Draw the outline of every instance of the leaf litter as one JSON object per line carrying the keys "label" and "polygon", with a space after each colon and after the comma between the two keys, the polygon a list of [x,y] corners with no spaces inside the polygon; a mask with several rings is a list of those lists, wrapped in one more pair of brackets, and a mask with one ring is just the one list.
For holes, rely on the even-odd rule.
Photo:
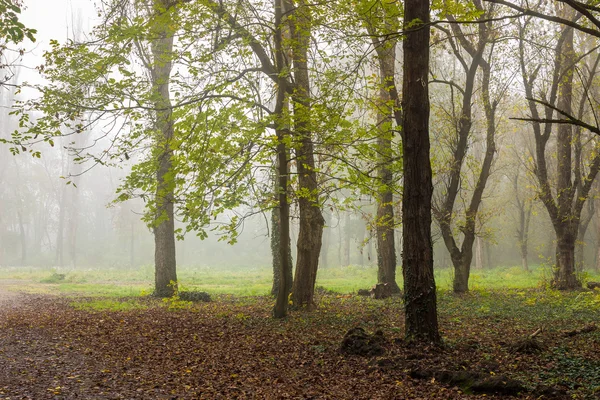
{"label": "leaf litter", "polygon": [[[402,339],[403,325],[402,302],[398,297],[382,300],[324,294],[317,310],[312,312],[293,311],[286,320],[273,320],[270,314],[272,299],[265,297],[241,298],[222,296],[212,302],[192,304],[176,309],[152,298],[126,298],[124,302],[138,302],[140,307],[123,310],[96,311],[75,306],[72,298],[22,294],[18,305],[0,310],[0,398],[7,399],[395,399],[595,398],[600,392],[600,337],[595,329],[567,338],[561,333],[593,322],[594,313],[566,318],[562,313],[537,319],[520,312],[474,312],[483,300],[490,301],[489,295],[473,294],[464,298],[440,296],[440,321],[445,344],[441,346],[408,344]],[[482,377],[497,383],[504,379],[521,384],[524,389],[509,396],[491,392],[480,393],[464,383],[470,376]],[[377,343],[382,349],[361,356],[340,349],[345,335],[349,330]],[[535,338],[543,342],[543,351],[532,353],[513,352],[511,344],[528,337],[543,322],[547,328]],[[492,294],[493,300],[500,303],[515,300],[508,295]]]}

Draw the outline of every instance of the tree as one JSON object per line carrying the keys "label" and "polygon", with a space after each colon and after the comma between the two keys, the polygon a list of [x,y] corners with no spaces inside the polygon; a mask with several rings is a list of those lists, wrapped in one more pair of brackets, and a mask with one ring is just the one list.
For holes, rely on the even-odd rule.
{"label": "tree", "polygon": [[157,130],[154,147],[158,164],[156,174],[157,185],[155,195],[156,207],[153,227],[155,242],[155,295],[159,297],[170,297],[176,289],[177,278],[176,265],[174,214],[174,190],[175,182],[173,176],[173,143],[174,132],[173,111],[170,96],[169,84],[173,61],[173,45],[174,35],[177,25],[172,16],[176,11],[175,2],[171,0],[154,0],[153,9],[154,14],[151,35],[151,50],[152,58],[148,64],[150,72],[152,88],[152,99],[155,111],[155,126]]}
{"label": "tree", "polygon": [[[549,72],[548,92],[544,94],[544,100],[537,100],[534,95],[536,86],[540,80],[540,70],[543,64],[538,64],[535,69],[528,68],[528,63],[525,40],[525,32],[533,26],[533,20],[529,19],[520,27],[519,38],[519,59],[522,79],[527,99],[530,116],[522,119],[532,123],[535,141],[535,175],[537,179],[538,195],[547,210],[555,230],[557,242],[555,271],[552,285],[561,290],[575,289],[582,286],[576,275],[575,256],[575,246],[582,210],[600,168],[600,154],[593,155],[589,161],[587,171],[577,162],[582,159],[581,132],[574,134],[573,125],[585,127],[593,132],[595,128],[583,122],[583,108],[580,108],[579,116],[573,112],[575,67],[579,60],[574,47],[574,27],[568,25],[562,26],[553,51],[553,67]],[[549,142],[554,127],[556,127],[556,163],[555,188],[551,183],[552,179],[547,162]],[[580,18],[572,8],[563,5],[557,9],[559,19],[575,22]],[[583,79],[584,97],[592,81]]]}
{"label": "tree", "polygon": [[377,246],[378,283],[390,284],[392,292],[399,293],[400,289],[396,282],[396,253],[394,235],[395,224],[394,209],[394,174],[393,167],[394,151],[392,143],[394,133],[393,124],[393,104],[390,100],[389,85],[395,81],[396,67],[396,48],[398,40],[393,34],[399,30],[400,9],[397,3],[375,3],[367,2],[359,12],[368,32],[373,46],[376,52],[379,69],[379,91],[376,103],[377,113],[376,127],[377,133],[377,175],[375,196],[377,201],[377,209],[375,223]]}
{"label": "tree", "polygon": [[[428,89],[430,21],[430,10],[429,1],[415,0],[405,0],[404,7],[405,12],[403,29],[406,36],[403,43],[404,57],[402,112],[402,119],[397,109],[395,114],[398,123],[402,126],[404,182],[402,206],[403,234],[403,265],[405,312],[405,333],[407,338],[436,343],[440,341],[437,316],[436,287],[433,272],[433,250],[431,232],[431,201],[433,192],[429,134],[429,93]],[[391,89],[390,94],[397,108],[399,104],[397,91]]]}
{"label": "tree", "polygon": [[[288,196],[289,164],[289,152],[287,144],[287,138],[289,134],[289,124],[286,123],[285,116],[289,108],[289,104],[286,98],[287,94],[287,83],[280,73],[275,107],[277,144],[277,164],[275,184],[278,206],[273,212],[272,229],[277,231],[277,236],[273,231],[273,237],[278,239],[278,243],[272,243],[274,277],[272,293],[276,295],[276,301],[273,311],[274,318],[284,318],[287,313],[289,293],[292,287],[292,261],[290,245],[290,210]],[[274,9],[275,35],[274,39],[275,57],[275,67],[281,72],[285,67],[285,52],[283,40],[283,13],[285,9],[285,0],[275,0]]]}
{"label": "tree", "polygon": [[[434,206],[434,214],[439,224],[441,233],[454,267],[453,289],[455,293],[463,293],[467,291],[473,254],[473,246],[476,239],[477,220],[483,195],[490,173],[496,150],[495,140],[496,132],[496,125],[495,117],[498,100],[490,98],[491,72],[491,63],[493,52],[493,33],[491,22],[484,22],[491,11],[483,13],[481,1],[474,2],[481,14],[475,35],[467,35],[458,24],[452,24],[452,31],[440,27],[450,44],[453,53],[463,68],[465,79],[464,87],[460,87],[456,82],[437,79],[435,81],[448,85],[453,93],[456,88],[463,97],[458,113],[454,110],[446,113],[457,118],[451,123],[455,128],[454,136],[449,140],[451,157],[447,172],[439,174],[443,182],[443,188],[438,195],[440,198]],[[461,188],[469,144],[472,138],[474,94],[479,70],[481,70],[481,88],[482,102],[487,125],[484,157],[476,177],[470,200],[464,210],[464,219],[458,219],[459,212],[457,202],[457,197],[465,197],[466,188]],[[455,22],[455,17],[448,15],[449,20]],[[462,235],[462,243],[459,243],[459,235]],[[454,104],[449,105],[454,109]]]}

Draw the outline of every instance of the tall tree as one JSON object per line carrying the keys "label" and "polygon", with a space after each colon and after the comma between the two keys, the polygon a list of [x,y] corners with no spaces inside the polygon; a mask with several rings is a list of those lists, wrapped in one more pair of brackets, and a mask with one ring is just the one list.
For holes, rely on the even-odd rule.
{"label": "tall tree", "polygon": [[395,237],[394,231],[396,223],[394,215],[394,183],[393,160],[395,156],[392,139],[394,134],[393,123],[393,105],[390,101],[390,83],[395,82],[396,68],[396,48],[399,40],[391,34],[398,31],[401,14],[399,5],[395,2],[387,3],[375,3],[367,2],[360,11],[376,53],[379,70],[379,89],[378,98],[375,102],[377,111],[376,129],[377,133],[377,170],[376,193],[377,209],[375,223],[377,246],[378,283],[390,284],[392,292],[399,293],[400,289],[396,282],[396,260]]}
{"label": "tall tree", "polygon": [[294,4],[287,2],[289,15],[288,21],[291,39],[292,67],[295,84],[295,89],[291,96],[293,103],[293,122],[297,143],[295,147],[296,162],[298,177],[298,202],[300,215],[299,222],[299,231],[297,243],[297,261],[292,292],[292,301],[295,307],[314,307],[313,299],[323,232],[324,221],[319,200],[319,190],[314,153],[311,107],[311,94],[308,64],[309,56],[308,52],[311,40],[311,27],[312,23],[310,6],[305,0],[300,0]]}
{"label": "tall tree", "polygon": [[[456,115],[454,137],[450,141],[452,154],[447,174],[439,174],[445,181],[438,201],[434,208],[434,214],[440,226],[441,233],[454,267],[453,289],[455,293],[467,292],[473,253],[473,246],[477,237],[476,232],[478,214],[486,184],[490,174],[496,148],[495,144],[496,126],[495,115],[498,102],[490,98],[491,70],[490,60],[492,52],[486,51],[493,35],[491,22],[483,22],[490,13],[483,13],[481,2],[476,0],[475,4],[482,13],[472,40],[458,24],[452,24],[452,31],[439,27],[445,33],[454,54],[463,68],[465,76],[465,85],[458,91],[463,95],[459,112],[451,111],[448,115]],[[464,210],[464,220],[458,221],[457,198],[464,197],[465,188],[461,187],[469,145],[469,141],[472,137],[474,97],[478,74],[481,69],[481,88],[482,102],[487,123],[485,146],[485,154],[470,199]],[[452,81],[436,80],[447,84],[453,92],[458,84]],[[454,16],[449,15],[449,20],[455,22]],[[455,224],[461,227],[457,232]],[[453,108],[455,104],[449,104]],[[459,237],[462,236],[462,244]]]}
{"label": "tall tree", "polygon": [[[404,31],[406,36],[403,43],[404,56],[402,115],[396,110],[397,122],[402,126],[404,181],[402,207],[403,233],[403,263],[405,318],[405,333],[407,338],[419,341],[440,342],[437,316],[436,287],[433,272],[433,249],[431,233],[433,184],[430,154],[429,123],[429,101],[428,78],[429,69],[430,9],[429,1],[417,0],[405,0]],[[391,89],[390,94],[396,102],[395,107],[399,107],[397,91]]]}
{"label": "tall tree", "polygon": [[[522,79],[527,99],[530,116],[523,119],[531,122],[535,139],[534,170],[537,181],[538,195],[548,212],[556,234],[556,265],[552,285],[559,290],[577,289],[582,285],[576,275],[575,256],[575,246],[582,210],[600,168],[600,156],[597,152],[589,161],[587,172],[575,161],[581,158],[581,134],[574,135],[573,124],[585,127],[593,132],[598,133],[598,128],[587,124],[573,112],[575,68],[579,60],[574,47],[574,27],[568,25],[562,26],[553,51],[553,68],[549,71],[551,75],[548,92],[544,94],[544,100],[537,100],[534,95],[537,85],[542,85],[539,72],[541,63],[531,70],[527,57],[525,32],[535,26],[529,18],[520,26],[519,43],[519,59]],[[555,185],[551,185],[552,179],[547,160],[549,153],[549,142],[555,126],[556,128],[556,162]],[[558,18],[576,24],[581,15],[567,5],[561,5],[556,8]],[[590,82],[583,81],[583,85],[586,92]]]}
{"label": "tall tree", "polygon": [[175,1],[169,0],[154,0],[153,9],[153,16],[151,48],[152,59],[149,63],[152,87],[152,98],[156,112],[155,119],[156,134],[154,149],[157,161],[155,202],[156,200],[155,220],[153,226],[155,245],[155,287],[154,294],[159,297],[169,297],[175,292],[177,282],[174,215],[174,194],[175,180],[172,173],[173,165],[173,140],[174,132],[173,111],[170,96],[169,86],[173,60],[173,42],[177,24],[173,20],[172,15],[175,11]]}

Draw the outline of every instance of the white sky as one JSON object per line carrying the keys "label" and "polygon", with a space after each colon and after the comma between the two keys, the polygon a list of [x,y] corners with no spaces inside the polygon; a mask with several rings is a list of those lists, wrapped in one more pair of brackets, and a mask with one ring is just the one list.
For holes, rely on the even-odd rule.
{"label": "white sky", "polygon": [[69,37],[73,37],[73,27],[76,23],[79,16],[81,16],[82,27],[84,32],[89,31],[94,24],[96,15],[93,0],[24,0],[24,7],[20,20],[28,27],[38,30],[35,43],[26,41],[21,45],[29,52],[24,56],[22,64],[28,67],[21,70],[19,80],[31,83],[37,83],[41,82],[38,72],[33,68],[42,64],[44,51],[49,49],[49,43],[51,39],[55,39],[62,43]]}

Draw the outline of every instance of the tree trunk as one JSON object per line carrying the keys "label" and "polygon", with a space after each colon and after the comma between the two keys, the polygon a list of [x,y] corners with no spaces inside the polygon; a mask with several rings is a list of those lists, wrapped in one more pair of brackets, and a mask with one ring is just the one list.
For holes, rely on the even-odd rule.
{"label": "tree trunk", "polygon": [[523,270],[528,271],[529,271],[528,262],[528,250],[526,242],[522,242],[520,246],[522,265]]}
{"label": "tree trunk", "polygon": [[289,7],[291,18],[288,19],[292,41],[293,68],[296,86],[296,90],[293,95],[294,127],[299,144],[296,148],[296,152],[299,193],[299,229],[297,247],[297,261],[292,292],[292,301],[295,307],[307,307],[311,309],[314,305],[313,298],[323,233],[324,221],[319,202],[319,190],[314,155],[314,148],[311,129],[311,97],[308,64],[309,57],[308,50],[310,45],[311,33],[310,29],[312,21],[310,14],[310,7],[304,0],[300,0],[296,4]]}
{"label": "tree trunk", "polygon": [[593,200],[589,200],[586,204],[586,213],[582,217],[580,221],[577,234],[575,254],[576,271],[580,272],[584,270],[585,264],[585,237],[590,223],[595,213],[595,203]]}
{"label": "tree trunk", "polygon": [[[404,57],[402,115],[399,119],[399,111],[395,112],[398,125],[402,126],[404,180],[402,206],[403,230],[403,262],[405,318],[405,334],[408,339],[413,340],[438,343],[441,339],[438,328],[435,281],[433,271],[433,250],[431,232],[431,201],[433,192],[429,134],[429,96],[428,87],[430,22],[429,15],[429,1],[415,0],[406,0],[404,8],[405,12],[404,25],[406,37],[403,43]],[[397,108],[399,106],[397,90],[392,90],[391,94]]]}
{"label": "tree trunk", "polygon": [[[279,199],[280,191],[280,179],[277,178],[276,193],[278,197],[278,207],[272,210],[271,227],[271,246],[273,270],[273,283],[271,293],[273,296],[277,296],[281,283],[281,273],[284,268],[282,268],[281,259],[282,258],[280,253],[282,246],[280,242],[282,237],[281,230],[281,222],[280,218],[281,210],[281,199]],[[287,211],[288,219],[287,235],[288,241],[287,249],[288,255],[287,261],[289,266],[285,268],[286,278],[285,290],[287,294],[291,289],[293,280],[292,269],[291,240],[289,234],[289,211]],[[277,172],[278,175],[285,171],[278,167]],[[284,209],[284,215],[286,212]]]}
{"label": "tree trunk", "polygon": [[363,220],[359,218],[358,222],[357,233],[357,249],[358,253],[357,260],[357,265],[363,266],[365,265],[364,258],[365,239],[366,235],[366,226]]}
{"label": "tree trunk", "polygon": [[66,191],[67,187],[65,184],[62,188],[58,189],[59,197],[59,207],[58,224],[56,240],[56,246],[55,265],[59,267],[64,267],[64,230],[66,211]]}
{"label": "tree trunk", "polygon": [[344,235],[343,248],[343,266],[350,266],[350,255],[351,237],[350,220],[350,216],[349,212],[345,211],[344,214],[344,226],[343,231]]}
{"label": "tree trunk", "polygon": [[[279,284],[276,295],[276,303],[274,307],[273,314],[274,318],[284,318],[287,314],[289,292],[292,285],[292,265],[290,244],[289,203],[287,197],[288,173],[288,152],[284,141],[285,135],[282,131],[278,130],[278,144],[277,148],[278,158],[278,173],[279,177],[278,181],[279,193],[278,199],[279,247]],[[276,12],[281,13],[281,8]]]}
{"label": "tree trunk", "polygon": [[319,264],[322,268],[326,268],[329,264],[328,259],[329,246],[331,238],[331,229],[329,225],[330,224],[331,216],[329,212],[324,213],[325,226],[323,230],[323,234],[322,247],[321,247]]}
{"label": "tree trunk", "polygon": [[478,237],[477,236],[475,245],[476,247],[475,268],[479,270],[483,270],[483,239],[482,241],[481,237]]}
{"label": "tree trunk", "polygon": [[[488,41],[488,26],[484,23],[479,23],[478,28],[479,32],[475,46],[470,42],[456,23],[451,26],[454,36],[448,34],[448,40],[457,40],[465,51],[471,56],[470,65],[460,51],[455,50],[454,54],[460,61],[464,68],[466,76],[464,88],[461,92],[463,97],[460,112],[456,121],[456,142],[454,146],[447,186],[441,205],[435,212],[444,242],[450,254],[454,268],[454,278],[453,287],[455,293],[463,293],[468,291],[468,283],[473,254],[473,245],[475,241],[475,228],[483,194],[490,172],[495,152],[495,113],[496,103],[492,103],[489,96],[490,76],[490,65],[482,58]],[[482,94],[487,126],[486,139],[486,151],[479,176],[469,204],[465,212],[465,222],[461,230],[464,237],[460,246],[453,228],[456,199],[461,191],[462,169],[469,147],[469,140],[472,126],[473,102],[477,72],[480,67],[483,73]],[[481,9],[481,4],[476,5]]]}
{"label": "tree trunk", "polygon": [[[471,245],[463,245],[463,251],[455,251],[451,253],[451,257],[454,269],[453,289],[454,293],[466,293],[469,289],[469,282],[471,265],[473,256],[472,247],[472,242]],[[469,239],[465,238],[466,242]]]}
{"label": "tree trunk", "polygon": [[393,134],[392,125],[392,110],[390,103],[389,83],[394,82],[395,76],[396,48],[397,40],[393,39],[382,40],[371,27],[369,33],[377,54],[379,67],[380,87],[379,92],[377,120],[377,145],[378,161],[377,175],[378,179],[377,192],[377,212],[376,223],[378,278],[378,283],[389,284],[393,293],[399,293],[400,289],[396,282],[396,253],[394,235],[395,222],[393,204],[393,173],[391,169],[391,161],[393,156],[392,141]]}
{"label": "tree trunk", "polygon": [[581,283],[577,278],[575,272],[575,235],[567,228],[557,231],[556,264],[554,278],[552,284],[553,287],[559,290],[569,290],[576,289],[581,287]]}
{"label": "tree trunk", "polygon": [[134,225],[134,221],[135,220],[131,219],[130,226],[130,245],[129,254],[130,258],[129,265],[132,270],[135,268],[135,242]]}
{"label": "tree trunk", "polygon": [[[171,18],[166,18],[155,24],[153,33],[157,38],[152,41],[151,46],[153,58],[153,63],[151,70],[153,89],[155,93],[156,127],[158,131],[158,135],[155,146],[156,150],[158,167],[156,176],[157,180],[157,187],[155,195],[156,209],[154,232],[155,244],[155,288],[154,295],[158,297],[171,297],[176,290],[177,281],[174,218],[174,191],[175,183],[172,175],[173,159],[173,152],[171,148],[171,143],[174,133],[174,127],[169,88],[170,76],[172,65],[173,41],[173,34],[175,27],[171,26]],[[154,0],[154,8],[157,13],[166,14],[173,12],[171,1],[167,0]]]}
{"label": "tree trunk", "polygon": [[[598,272],[600,271],[600,212],[599,212],[597,213],[596,214],[596,250],[597,248],[596,254],[595,271]],[[599,203],[600,203],[600,199],[595,200]],[[596,208],[598,208],[598,205],[596,205]]]}
{"label": "tree trunk", "polygon": [[17,213],[18,220],[19,226],[19,231],[21,250],[21,258],[20,262],[21,266],[25,266],[26,265],[27,257],[27,238],[25,230],[24,223],[22,215],[22,212],[19,210]]}
{"label": "tree trunk", "polygon": [[[287,314],[290,288],[292,287],[292,264],[290,226],[290,210],[288,196],[289,162],[288,164],[289,152],[286,144],[289,134],[289,121],[280,119],[289,111],[289,104],[286,97],[287,83],[281,72],[286,66],[284,55],[283,34],[282,30],[283,22],[283,16],[286,5],[285,0],[274,0],[275,26],[275,38],[274,36],[276,70],[280,72],[277,79],[277,93],[275,111],[274,115],[278,116],[276,133],[278,141],[277,150],[277,170],[276,191],[278,195],[278,215],[273,214],[273,230],[277,224],[278,248],[279,280],[276,292],[276,301],[273,311],[274,318],[284,318]],[[274,265],[275,267],[275,251],[273,247]],[[286,32],[286,36],[292,32]]]}

